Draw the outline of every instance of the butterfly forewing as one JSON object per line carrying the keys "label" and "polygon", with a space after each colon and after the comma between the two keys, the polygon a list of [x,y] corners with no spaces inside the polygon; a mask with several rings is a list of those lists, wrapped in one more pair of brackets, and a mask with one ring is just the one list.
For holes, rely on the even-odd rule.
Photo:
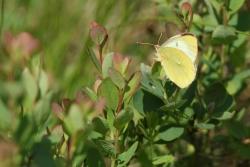
{"label": "butterfly forewing", "polygon": [[173,37],[172,37],[165,42],[161,47],[170,47],[178,49],[185,53],[191,60],[195,65],[197,57],[198,50],[197,39],[194,35],[190,34],[180,34],[182,35],[177,35]]}

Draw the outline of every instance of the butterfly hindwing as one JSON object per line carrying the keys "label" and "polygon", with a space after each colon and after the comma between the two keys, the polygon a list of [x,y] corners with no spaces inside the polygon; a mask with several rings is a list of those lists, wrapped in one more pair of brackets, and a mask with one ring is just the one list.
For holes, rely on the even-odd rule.
{"label": "butterfly hindwing", "polygon": [[194,35],[190,34],[179,34],[181,35],[177,35],[173,37],[172,37],[165,42],[161,47],[170,47],[178,49],[184,52],[192,61],[194,63],[196,62],[198,50],[197,42],[197,38]]}
{"label": "butterfly hindwing", "polygon": [[184,88],[191,84],[192,82],[195,78],[196,72],[196,68],[192,61],[191,60],[182,50],[171,47],[159,47],[161,48],[157,49],[158,58],[166,74],[171,81],[181,88]]}

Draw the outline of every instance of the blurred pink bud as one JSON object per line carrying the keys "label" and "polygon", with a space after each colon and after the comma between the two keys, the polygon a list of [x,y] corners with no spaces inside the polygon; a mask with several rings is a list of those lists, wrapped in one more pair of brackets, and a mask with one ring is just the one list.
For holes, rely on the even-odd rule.
{"label": "blurred pink bud", "polygon": [[0,139],[0,158],[1,166],[13,166],[13,161],[15,157],[16,159],[18,152],[18,147],[14,142],[5,140],[4,139]]}
{"label": "blurred pink bud", "polygon": [[61,103],[62,103],[62,106],[65,111],[68,112],[69,107],[70,107],[73,102],[74,101],[68,98],[64,98]]}
{"label": "blurred pink bud", "polygon": [[56,116],[58,118],[61,120],[65,119],[64,118],[63,109],[58,103],[53,102],[51,106],[52,110],[52,111]]}
{"label": "blurred pink bud", "polygon": [[38,50],[39,46],[39,41],[33,37],[30,33],[26,32],[23,32],[15,36],[10,32],[6,32],[4,35],[4,44],[6,49],[9,53],[10,54],[15,54],[17,53],[26,58],[29,58],[34,52]]}
{"label": "blurred pink bud", "polygon": [[104,98],[102,98],[98,100],[95,104],[95,110],[97,113],[98,114],[102,114],[105,107],[105,105],[106,103]]}
{"label": "blurred pink bud", "polygon": [[82,106],[84,110],[84,111],[88,111],[93,108],[94,102],[82,91],[78,91],[76,95],[75,101],[77,104]]}
{"label": "blurred pink bud", "polygon": [[107,30],[102,26],[97,23],[98,22],[93,21],[92,23],[91,21],[90,28],[90,36],[93,41],[93,43],[94,41],[96,45],[101,46],[103,47],[107,40],[108,36]]}
{"label": "blurred pink bud", "polygon": [[190,3],[188,2],[184,2],[183,4],[182,2],[181,8],[182,12],[185,17],[187,16],[191,16],[192,14],[192,7]]}
{"label": "blurred pink bud", "polygon": [[128,70],[128,68],[131,62],[131,58],[127,57],[125,57],[119,53],[114,53],[113,59],[114,67],[114,68],[122,74],[125,74]]}

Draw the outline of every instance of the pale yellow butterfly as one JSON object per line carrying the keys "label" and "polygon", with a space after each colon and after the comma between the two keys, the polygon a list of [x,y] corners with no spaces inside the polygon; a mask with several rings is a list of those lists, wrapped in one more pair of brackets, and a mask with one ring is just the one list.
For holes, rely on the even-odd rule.
{"label": "pale yellow butterfly", "polygon": [[170,38],[160,46],[157,45],[155,46],[156,50],[156,60],[160,62],[167,77],[179,87],[181,88],[185,88],[189,86],[194,80],[196,75],[197,67],[197,60],[198,48],[197,39],[193,34],[187,33],[183,33],[185,34],[180,34],[172,37]]}

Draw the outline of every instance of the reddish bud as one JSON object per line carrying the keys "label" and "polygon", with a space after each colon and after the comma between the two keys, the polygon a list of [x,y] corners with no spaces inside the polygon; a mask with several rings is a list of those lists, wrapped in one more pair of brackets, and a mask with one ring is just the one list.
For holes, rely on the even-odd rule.
{"label": "reddish bud", "polygon": [[27,32],[23,32],[15,36],[11,33],[10,32],[6,32],[4,35],[4,44],[6,49],[9,54],[14,54],[18,53],[19,54],[23,57],[25,58],[29,58],[39,47],[39,43],[37,39],[34,38],[31,34]]}
{"label": "reddish bud", "polygon": [[90,36],[94,43],[95,41],[96,45],[103,47],[107,40],[108,36],[107,30],[102,26],[97,23],[98,22],[93,21],[92,23],[91,21],[90,28]]}
{"label": "reddish bud", "polygon": [[115,53],[113,57],[114,67],[114,68],[122,74],[125,74],[128,70],[128,68],[131,62],[131,59],[129,57],[125,57],[122,55],[118,53]]}
{"label": "reddish bud", "polygon": [[57,103],[53,102],[51,106],[52,110],[52,111],[56,116],[58,118],[61,120],[65,119],[64,118],[63,110],[61,106]]}
{"label": "reddish bud", "polygon": [[188,2],[184,2],[183,4],[182,2],[181,9],[184,14],[185,16],[187,12],[188,15],[192,14],[192,7],[190,3]]}
{"label": "reddish bud", "polygon": [[189,2],[186,2],[182,3],[181,7],[181,11],[183,16],[183,20],[186,25],[186,28],[189,29],[191,25],[193,17],[192,7],[190,3]]}
{"label": "reddish bud", "polygon": [[96,110],[97,114],[99,114],[103,113],[104,107],[105,109],[105,103],[106,105],[105,100],[106,99],[102,98],[96,102],[95,105],[95,112]]}

